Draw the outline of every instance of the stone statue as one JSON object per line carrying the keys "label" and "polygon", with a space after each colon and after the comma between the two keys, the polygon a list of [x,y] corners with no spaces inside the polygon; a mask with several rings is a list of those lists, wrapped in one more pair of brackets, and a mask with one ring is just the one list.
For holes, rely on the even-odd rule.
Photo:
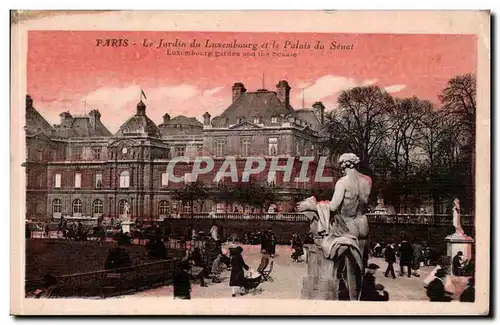
{"label": "stone statue", "polygon": [[364,270],[364,251],[369,229],[367,218],[365,214],[372,185],[371,178],[356,171],[360,160],[355,154],[345,153],[338,160],[344,174],[336,183],[334,193],[331,201],[325,201],[317,202],[314,197],[309,197],[298,204],[298,211],[306,215],[311,222],[311,231],[314,237],[315,244],[308,248],[308,277],[304,280],[302,294],[303,298],[312,299],[339,300],[340,282],[344,282],[348,291],[349,300],[359,300],[361,281]]}
{"label": "stone statue", "polygon": [[130,204],[127,202],[126,201],[124,205],[124,209],[125,217],[126,221],[130,221]]}
{"label": "stone statue", "polygon": [[453,206],[452,210],[453,214],[453,225],[455,229],[455,234],[458,235],[465,235],[461,225],[460,214],[460,202],[458,198],[455,198],[453,202]]}

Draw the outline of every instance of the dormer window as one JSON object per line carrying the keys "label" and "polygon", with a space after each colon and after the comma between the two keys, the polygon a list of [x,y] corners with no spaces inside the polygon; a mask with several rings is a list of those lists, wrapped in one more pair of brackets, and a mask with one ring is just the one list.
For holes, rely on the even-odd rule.
{"label": "dormer window", "polygon": [[256,124],[260,124],[260,117],[254,117],[253,123]]}
{"label": "dormer window", "polygon": [[278,123],[278,117],[277,116],[273,116],[271,119],[271,123]]}

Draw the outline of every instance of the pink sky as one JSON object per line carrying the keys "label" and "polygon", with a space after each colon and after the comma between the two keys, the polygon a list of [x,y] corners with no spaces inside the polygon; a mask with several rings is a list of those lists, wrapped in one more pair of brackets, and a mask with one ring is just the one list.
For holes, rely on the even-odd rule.
{"label": "pink sky", "polygon": [[[291,87],[291,103],[296,108],[302,108],[301,90],[305,88],[305,106],[309,107],[315,101],[323,101],[327,109],[333,109],[338,92],[355,86],[373,84],[383,87],[397,97],[416,96],[439,104],[438,95],[450,78],[460,74],[476,72],[476,37],[471,35],[418,35],[285,33],[145,32],[111,32],[29,31],[27,92],[34,98],[36,108],[52,123],[59,123],[59,113],[68,110],[73,114],[81,114],[95,108],[100,110],[104,124],[114,133],[133,113],[142,88],[146,94],[147,115],[160,125],[164,113],[168,112],[172,117],[180,114],[199,118],[207,111],[216,117],[231,103],[231,87],[235,81],[243,82],[249,92],[262,88],[262,75],[265,71],[265,88],[274,90],[278,80],[287,80]],[[297,53],[297,58],[241,57],[167,56],[164,49],[144,48],[141,44],[146,38],[157,42],[161,39],[191,41],[195,38],[203,44],[207,38],[215,42],[230,42],[236,38],[239,43],[262,43],[275,40],[281,45],[287,40],[314,45],[319,39],[325,46],[325,50],[286,50],[287,53]],[[127,38],[130,46],[117,48],[96,46],[96,38]],[[330,41],[355,45],[352,50],[327,50]],[[196,51],[207,51],[199,47]],[[236,50],[241,53],[247,50]]]}

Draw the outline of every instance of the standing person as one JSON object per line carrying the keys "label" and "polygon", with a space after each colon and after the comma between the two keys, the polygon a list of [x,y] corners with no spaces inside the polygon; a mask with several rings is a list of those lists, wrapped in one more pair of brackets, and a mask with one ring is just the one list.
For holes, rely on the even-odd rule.
{"label": "standing person", "polygon": [[66,221],[65,220],[63,216],[62,215],[60,221],[58,225],[57,234],[59,234],[59,232],[63,232],[64,226]]}
{"label": "standing person", "polygon": [[391,273],[394,280],[396,277],[394,269],[394,264],[396,261],[396,253],[393,244],[388,244],[385,250],[385,260],[388,264],[387,268],[385,272],[385,277],[388,277],[390,272]]}
{"label": "standing person", "polygon": [[276,247],[277,241],[274,233],[273,233],[271,228],[269,228],[269,236],[268,251],[271,257],[275,257],[274,256],[276,252]]}
{"label": "standing person", "polygon": [[292,260],[295,262],[299,262],[300,257],[304,254],[303,244],[301,239],[300,238],[297,233],[294,233],[292,236],[291,249],[292,247]]}
{"label": "standing person", "polygon": [[245,282],[244,270],[248,270],[249,268],[247,264],[245,263],[241,254],[244,250],[239,246],[230,250],[231,254],[231,271],[230,282],[229,284],[232,288],[232,297],[236,297],[236,295],[241,287],[243,287]]}
{"label": "standing person", "polygon": [[405,274],[404,269],[406,266],[407,270],[407,277],[411,277],[412,272],[413,254],[413,248],[411,244],[405,239],[404,238],[400,245],[400,275],[402,276]]}
{"label": "standing person", "polygon": [[270,234],[269,233],[267,229],[261,234],[261,251],[264,250],[269,251]]}
{"label": "standing person", "polygon": [[412,244],[413,250],[413,264],[414,276],[419,277],[420,277],[420,265],[422,258],[422,245],[420,244],[415,240],[413,246]]}
{"label": "standing person", "polygon": [[190,294],[191,290],[190,277],[188,271],[190,267],[189,263],[186,261],[182,261],[179,269],[174,276],[174,299],[192,299]]}
{"label": "standing person", "polygon": [[257,272],[261,274],[262,274],[263,271],[265,271],[269,264],[270,260],[269,256],[265,250],[262,250],[261,253],[261,261],[257,269]]}
{"label": "standing person", "polygon": [[49,222],[46,222],[44,230],[45,236],[47,238],[51,237],[50,236],[50,231]]}
{"label": "standing person", "polygon": [[219,239],[218,228],[215,222],[216,221],[214,221],[212,226],[210,230],[210,233],[211,237],[214,241],[218,241]]}
{"label": "standing person", "polygon": [[31,237],[31,231],[28,221],[26,221],[25,226],[25,237],[26,239],[30,239]]}
{"label": "standing person", "polygon": [[[383,286],[379,284],[376,284],[375,277],[376,272],[380,267],[373,263],[369,263],[367,271],[363,277],[361,289],[360,299],[358,300],[365,301],[389,301],[389,296],[387,291],[385,291]],[[383,291],[383,294],[380,294],[379,291]]]}
{"label": "standing person", "polygon": [[447,273],[444,268],[439,268],[435,274],[435,279],[430,282],[426,287],[427,291],[427,295],[431,302],[448,302],[453,300],[452,293],[445,291],[445,280]]}

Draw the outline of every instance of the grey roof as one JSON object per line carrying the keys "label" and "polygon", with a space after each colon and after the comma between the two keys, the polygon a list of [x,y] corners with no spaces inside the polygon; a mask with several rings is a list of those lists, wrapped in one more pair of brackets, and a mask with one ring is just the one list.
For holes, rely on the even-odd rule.
{"label": "grey roof", "polygon": [[53,135],[54,129],[50,124],[33,106],[33,102],[30,96],[27,94],[26,98],[25,127],[26,135],[33,135],[41,132],[47,135]]}
{"label": "grey roof", "polygon": [[187,117],[183,115],[179,115],[159,125],[160,127],[163,126],[174,126],[176,125],[191,126],[203,128],[203,124],[194,117]]}
{"label": "grey roof", "polygon": [[295,116],[295,111],[291,106],[287,107],[282,103],[274,91],[262,90],[255,92],[244,92],[219,116],[214,118],[212,124],[215,126],[219,126],[227,124],[235,124],[238,122],[238,118],[245,117],[247,120],[258,116],[264,120],[269,120],[272,116],[288,115]]}
{"label": "grey roof", "polygon": [[159,125],[160,133],[161,131],[162,136],[166,136],[188,134],[198,134],[203,132],[203,124],[193,117],[188,117],[181,115],[173,118]]}
{"label": "grey roof", "polygon": [[310,124],[312,129],[315,130],[319,131],[321,128],[320,122],[317,117],[313,110],[309,109],[298,109],[300,110],[296,110],[298,117],[299,118],[305,121],[309,124]]}
{"label": "grey roof", "polygon": [[159,137],[160,133],[159,129],[153,121],[148,117],[144,115],[134,115],[125,122],[119,129],[115,135],[125,135],[128,133],[144,133],[148,135],[148,136]]}
{"label": "grey roof", "polygon": [[129,134],[133,135],[138,134],[145,134],[152,137],[160,137],[160,131],[156,124],[146,115],[146,106],[141,100],[137,105],[137,109],[136,114],[128,119],[119,129],[115,135],[121,136]]}
{"label": "grey roof", "polygon": [[77,117],[72,117],[65,120],[59,125],[55,125],[56,135],[62,137],[68,138],[75,137],[102,137],[111,136],[112,134],[104,125],[100,120],[97,120],[95,127],[91,124],[89,116],[75,116]]}

